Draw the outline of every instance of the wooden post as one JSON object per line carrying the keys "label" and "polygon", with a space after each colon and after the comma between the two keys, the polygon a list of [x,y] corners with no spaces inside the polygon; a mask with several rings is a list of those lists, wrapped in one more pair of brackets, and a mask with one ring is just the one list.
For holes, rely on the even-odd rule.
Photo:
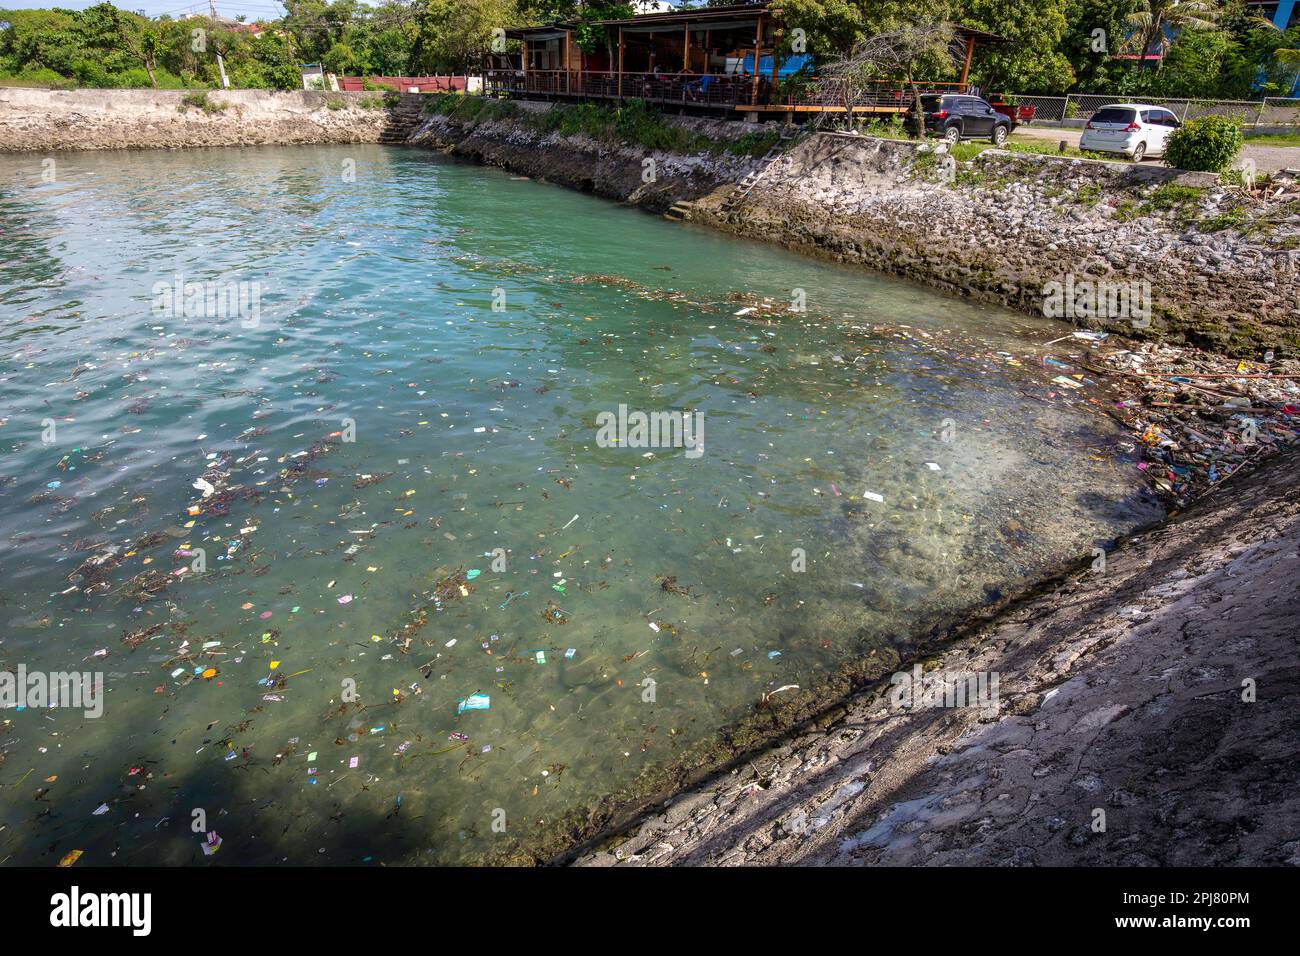
{"label": "wooden post", "polygon": [[773,45],[772,49],[773,61],[771,72],[771,87],[769,99],[775,98],[779,77],[778,54],[778,34],[774,27]]}
{"label": "wooden post", "polygon": [[689,22],[684,25],[684,48],[682,73],[686,73],[689,69],[690,35]]}
{"label": "wooden post", "polygon": [[759,81],[759,69],[761,53],[761,46],[763,27],[763,15],[759,14],[757,22],[753,70],[754,76],[752,85],[751,100],[749,105],[753,106],[757,105]]}
{"label": "wooden post", "polygon": [[619,26],[619,33],[618,62],[618,78],[617,98],[621,100],[623,92],[623,76],[625,49],[624,34],[623,27]]}
{"label": "wooden post", "polygon": [[965,57],[960,79],[960,84],[963,92],[965,92],[975,43],[975,39],[973,35],[968,35],[966,44]]}
{"label": "wooden post", "polygon": [[563,60],[565,73],[565,85],[564,92],[569,92],[571,81],[571,77],[570,73],[571,67],[570,58],[572,39],[572,35],[571,31],[565,31],[565,43]]}

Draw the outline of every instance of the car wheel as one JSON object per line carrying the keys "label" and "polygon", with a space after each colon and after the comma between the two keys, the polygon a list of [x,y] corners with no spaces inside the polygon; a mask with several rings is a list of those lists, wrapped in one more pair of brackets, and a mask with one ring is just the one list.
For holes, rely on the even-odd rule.
{"label": "car wheel", "polygon": [[1008,128],[1004,125],[998,125],[994,127],[991,137],[991,141],[997,146],[1002,146],[1006,142],[1008,135]]}
{"label": "car wheel", "polygon": [[955,125],[951,125],[945,129],[943,138],[945,142],[951,145],[957,144],[961,138],[961,133],[959,128]]}
{"label": "car wheel", "polygon": [[1135,148],[1132,155],[1132,160],[1135,162],[1141,162],[1145,156],[1146,152],[1146,143],[1139,143]]}

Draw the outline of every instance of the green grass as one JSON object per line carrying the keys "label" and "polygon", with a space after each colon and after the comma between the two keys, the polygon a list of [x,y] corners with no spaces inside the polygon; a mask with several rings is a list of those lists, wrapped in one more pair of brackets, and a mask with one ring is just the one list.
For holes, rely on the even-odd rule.
{"label": "green grass", "polygon": [[[1057,143],[1033,136],[1017,136],[1013,134],[1001,148],[1014,153],[1056,156],[1071,158],[1105,159],[1127,161],[1124,157],[1081,150],[1072,146],[1061,152]],[[909,134],[901,122],[889,122],[877,120],[866,125],[863,129],[864,134],[889,139],[920,142]],[[955,159],[962,162],[969,161],[988,149],[995,148],[990,140],[963,140],[950,150]],[[931,136],[926,142],[933,144],[940,141]]]}
{"label": "green grass", "polygon": [[639,100],[632,100],[618,107],[592,103],[556,104],[544,111],[523,111],[513,101],[449,93],[431,97],[424,107],[426,112],[474,122],[518,117],[521,123],[544,135],[555,133],[565,137],[585,135],[600,142],[631,145],[681,154],[710,153],[757,157],[764,155],[780,138],[780,131],[773,128],[748,131],[733,140],[718,140],[668,121],[661,112]]}
{"label": "green grass", "polygon": [[1189,205],[1199,205],[1205,190],[1199,188],[1166,183],[1157,187],[1147,199],[1146,204],[1149,209],[1163,211],[1178,211]]}
{"label": "green grass", "polygon": [[435,95],[424,107],[425,112],[478,122],[503,119],[513,117],[520,113],[519,107],[513,102],[484,96],[470,96],[457,93],[443,93]]}
{"label": "green grass", "polygon": [[1092,206],[1096,204],[1102,197],[1102,191],[1100,186],[1090,183],[1086,183],[1078,188],[1073,198],[1074,203]]}
{"label": "green grass", "polygon": [[205,113],[212,114],[222,112],[228,108],[230,104],[213,102],[208,99],[207,91],[200,91],[184,95],[177,107],[177,112],[185,113],[190,106],[200,109]]}
{"label": "green grass", "polygon": [[763,132],[746,132],[726,146],[727,151],[737,156],[749,156],[753,158],[759,158],[766,154],[780,139],[780,133],[774,130]]}
{"label": "green grass", "polygon": [[1251,222],[1250,218],[1244,210],[1239,208],[1234,208],[1222,212],[1215,216],[1198,221],[1197,226],[1201,232],[1215,232],[1231,228],[1240,230]]}
{"label": "green grass", "polygon": [[1300,147],[1300,132],[1292,133],[1247,135],[1244,141],[1246,145],[1283,146],[1290,147]]}
{"label": "green grass", "polygon": [[704,151],[717,153],[729,147],[737,155],[765,153],[778,134],[773,132],[771,141],[762,133],[746,134],[731,144],[725,144],[667,121],[660,112],[637,100],[633,100],[620,107],[583,103],[572,105],[556,105],[544,112],[528,114],[523,121],[542,134],[557,132],[563,136],[586,135],[601,142],[641,146],[646,149],[688,154]]}

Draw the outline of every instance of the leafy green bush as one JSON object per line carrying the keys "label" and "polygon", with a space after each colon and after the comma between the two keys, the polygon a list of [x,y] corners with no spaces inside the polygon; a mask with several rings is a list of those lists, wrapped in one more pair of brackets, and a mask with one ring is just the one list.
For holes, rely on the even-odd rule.
{"label": "leafy green bush", "polygon": [[1232,164],[1243,143],[1243,133],[1236,123],[1222,116],[1211,115],[1191,120],[1170,135],[1166,144],[1165,163],[1172,167],[1195,171],[1221,172]]}
{"label": "leafy green bush", "polygon": [[228,108],[229,104],[210,101],[206,90],[184,95],[177,107],[177,111],[183,113],[191,106],[199,109],[208,114],[218,113]]}
{"label": "leafy green bush", "polygon": [[0,74],[0,81],[7,85],[38,87],[48,87],[52,89],[69,89],[74,88],[78,85],[77,80],[66,77],[52,69],[44,67],[29,67],[17,72],[6,71]]}
{"label": "leafy green bush", "polygon": [[748,156],[752,158],[759,158],[765,155],[780,139],[780,133],[776,130],[769,130],[765,132],[752,131],[744,133],[726,147],[729,153],[738,156]]}

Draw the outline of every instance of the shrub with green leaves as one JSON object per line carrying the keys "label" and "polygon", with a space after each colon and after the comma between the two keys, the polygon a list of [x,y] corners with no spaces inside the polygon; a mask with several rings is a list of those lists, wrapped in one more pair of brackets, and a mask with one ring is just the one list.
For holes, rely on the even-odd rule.
{"label": "shrub with green leaves", "polygon": [[1190,120],[1170,135],[1166,143],[1165,162],[1169,166],[1192,171],[1221,172],[1231,165],[1242,145],[1243,135],[1239,126],[1223,116],[1210,115]]}

